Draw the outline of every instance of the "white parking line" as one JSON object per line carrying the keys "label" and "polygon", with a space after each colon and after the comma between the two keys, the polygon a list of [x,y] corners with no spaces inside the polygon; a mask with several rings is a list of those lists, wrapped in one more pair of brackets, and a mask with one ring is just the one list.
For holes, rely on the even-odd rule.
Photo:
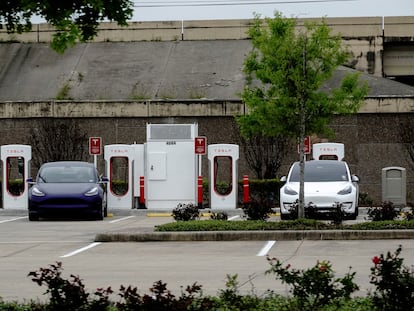
{"label": "white parking line", "polygon": [[134,216],[129,216],[121,218],[114,220],[108,222],[112,224],[113,223],[114,223],[118,222],[132,218],[136,217]]}
{"label": "white parking line", "polygon": [[11,219],[0,221],[0,224],[3,223],[11,222],[14,221],[27,218],[29,217],[25,216],[23,217],[19,217]]}
{"label": "white parking line", "polygon": [[94,242],[82,248],[76,250],[67,254],[60,256],[60,258],[64,258],[73,256],[74,255],[78,254],[89,249],[99,245],[103,243],[101,242]]}
{"label": "white parking line", "polygon": [[259,252],[256,256],[266,256],[270,250],[276,242],[277,241],[268,241],[264,246]]}

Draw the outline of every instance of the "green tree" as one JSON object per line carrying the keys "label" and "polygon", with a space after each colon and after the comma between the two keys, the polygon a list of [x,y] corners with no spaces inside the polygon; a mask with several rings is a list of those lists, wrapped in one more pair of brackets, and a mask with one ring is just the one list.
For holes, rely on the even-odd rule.
{"label": "green tree", "polygon": [[285,18],[279,13],[275,13],[274,18],[261,19],[258,15],[249,30],[253,48],[245,59],[244,68],[248,83],[241,95],[248,108],[249,113],[238,118],[242,135],[249,137],[256,135],[273,136],[283,135],[297,140],[300,144],[301,182],[299,197],[299,217],[304,217],[304,195],[303,191],[304,161],[304,136],[312,134],[334,135],[329,126],[332,116],[336,114],[352,114],[358,111],[368,90],[367,85],[359,83],[357,74],[349,74],[345,76],[338,88],[328,91],[323,89],[324,84],[333,74],[336,68],[346,62],[348,55],[346,49],[342,47],[340,35],[333,36],[330,29],[323,20],[319,23],[307,23],[299,27],[295,18]]}
{"label": "green tree", "polygon": [[70,1],[42,0],[14,0],[12,1],[0,1],[0,24],[5,24],[6,28],[9,33],[20,33],[31,30],[32,25],[31,20],[33,16],[39,16],[43,18],[57,29],[57,33],[53,37],[51,46],[56,52],[63,53],[69,46],[73,46],[77,41],[84,42],[90,40],[96,36],[99,22],[104,20],[115,21],[120,25],[127,26],[127,20],[132,16],[133,10],[133,2],[129,0],[74,0]]}

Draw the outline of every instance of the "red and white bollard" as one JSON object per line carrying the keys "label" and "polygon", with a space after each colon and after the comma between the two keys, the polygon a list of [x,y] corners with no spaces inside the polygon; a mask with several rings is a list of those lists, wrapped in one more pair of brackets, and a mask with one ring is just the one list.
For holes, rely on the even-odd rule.
{"label": "red and white bollard", "polygon": [[203,180],[202,176],[198,176],[197,183],[197,188],[198,194],[197,198],[198,204],[198,208],[200,209],[202,208],[203,200]]}
{"label": "red and white bollard", "polygon": [[140,181],[140,195],[139,202],[140,208],[145,208],[145,195],[144,180],[144,176],[140,176],[139,183]]}
{"label": "red and white bollard", "polygon": [[246,204],[249,202],[249,182],[248,175],[244,175],[243,178],[243,203]]}

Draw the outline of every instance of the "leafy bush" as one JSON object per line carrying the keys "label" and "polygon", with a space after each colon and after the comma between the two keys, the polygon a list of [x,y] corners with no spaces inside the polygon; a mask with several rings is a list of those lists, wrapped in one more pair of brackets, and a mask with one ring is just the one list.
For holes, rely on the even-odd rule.
{"label": "leafy bush", "polygon": [[247,221],[231,221],[213,220],[202,220],[179,222],[172,222],[156,226],[154,231],[225,231],[236,230],[240,231],[247,230],[379,230],[414,229],[414,221],[399,220],[393,221],[387,221],[367,222],[352,224],[339,224],[341,225],[330,224],[314,219],[300,219],[284,221],[255,221],[251,220]]}
{"label": "leafy bush", "polygon": [[255,221],[233,221],[211,220],[200,220],[198,221],[176,222],[172,223],[168,223],[156,226],[155,231],[165,232],[170,231],[226,231],[249,230],[272,230],[273,222]]}
{"label": "leafy bush", "polygon": [[373,205],[373,200],[369,195],[367,192],[360,192],[359,195],[358,202],[358,206],[365,206],[372,207]]}
{"label": "leafy bush", "polygon": [[[201,294],[201,286],[195,283],[191,286],[188,286],[181,294],[178,298],[167,289],[166,283],[160,281],[156,281],[150,290],[151,294],[140,295],[136,287],[129,286],[127,287],[121,286],[119,296],[121,297],[121,301],[116,304],[117,310],[123,311],[136,310],[182,311],[189,310],[189,308]],[[208,306],[209,298],[200,298],[200,305]],[[198,310],[197,308],[192,310]]]}
{"label": "leafy bush", "polygon": [[[249,182],[249,189],[250,199],[253,200],[263,201],[267,204],[273,207],[277,206],[279,201],[279,197],[280,181],[277,179],[266,179],[262,180],[254,179],[250,179]],[[210,187],[208,179],[203,179],[203,207],[209,208],[209,195]],[[238,197],[243,199],[243,190],[244,192],[243,180],[238,180]],[[218,191],[225,193],[229,190],[229,185],[224,183],[220,183],[216,186],[221,190]],[[242,205],[241,200],[238,204]]]}
{"label": "leafy bush", "polygon": [[111,190],[117,195],[124,195],[128,190],[128,183],[122,180],[112,180],[111,183]]}
{"label": "leafy bush", "polygon": [[228,220],[228,214],[224,212],[220,212],[216,213],[213,212],[212,214],[211,212],[210,219],[215,220],[221,220],[225,221]]}
{"label": "leafy bush", "polygon": [[332,213],[331,212],[332,218],[332,220],[334,224],[338,225],[342,223],[345,217],[345,214],[342,207],[342,203],[337,202],[334,204],[336,204],[334,209]]}
{"label": "leafy bush", "polygon": [[327,261],[318,261],[314,267],[302,270],[295,269],[291,269],[290,264],[284,265],[279,259],[267,257],[268,261],[271,267],[266,274],[272,273],[276,275],[276,279],[280,279],[282,282],[291,286],[290,291],[297,300],[299,310],[316,310],[341,298],[350,299],[352,293],[360,288],[353,281],[356,272],[349,272],[342,278],[334,278],[334,273],[331,264]]}
{"label": "leafy bush", "polygon": [[374,266],[371,270],[371,283],[376,285],[376,291],[368,297],[362,297],[350,298],[351,294],[358,288],[353,281],[355,273],[348,273],[342,278],[335,278],[331,264],[326,261],[318,261],[314,267],[304,270],[291,269],[290,265],[283,266],[282,262],[274,258],[266,258],[272,267],[265,274],[276,273],[276,278],[291,286],[291,292],[294,296],[282,296],[270,291],[260,296],[255,295],[253,284],[251,293],[243,295],[239,292],[240,285],[237,279],[237,274],[232,276],[228,275],[224,289],[218,291],[218,296],[202,296],[202,286],[195,283],[181,291],[181,295],[177,297],[168,290],[166,284],[161,281],[154,282],[149,294],[140,294],[137,288],[132,286],[121,286],[118,293],[120,300],[115,302],[108,299],[113,292],[110,287],[97,289],[93,295],[87,293],[81,279],[77,276],[71,275],[69,280],[63,279],[61,275],[63,268],[60,262],[28,274],[36,284],[48,286],[45,294],[50,294],[50,300],[43,303],[31,301],[21,304],[14,302],[4,302],[0,297],[0,310],[15,311],[45,311],[66,310],[89,311],[127,311],[131,310],[160,311],[182,311],[186,310],[197,311],[266,311],[270,310],[293,311],[303,310],[326,311],[372,311],[385,310],[390,311],[413,310],[411,304],[413,297],[414,289],[413,272],[402,265],[403,260],[399,256],[401,249],[401,245],[395,253],[373,258]]}
{"label": "leafy bush", "polygon": [[395,207],[393,203],[389,201],[384,201],[380,207],[370,207],[367,212],[369,218],[373,221],[392,220],[396,219],[399,215],[401,211],[401,208],[399,208]]}
{"label": "leafy bush", "polygon": [[[280,183],[279,179],[250,179],[249,182],[249,191],[251,200],[254,200],[264,202],[272,207],[276,207],[279,203],[279,191],[281,183]],[[244,187],[243,180],[240,180],[238,184],[239,190],[239,197],[243,199],[243,195]]]}
{"label": "leafy bush", "polygon": [[264,221],[268,219],[273,211],[272,210],[272,206],[265,201],[261,201],[253,200],[249,202],[244,204],[242,208],[244,213],[247,217],[248,220],[260,220]]}
{"label": "leafy bush", "polygon": [[94,293],[100,299],[89,301],[89,293],[86,292],[85,287],[79,276],[70,275],[71,279],[69,280],[62,278],[62,263],[60,262],[55,263],[46,268],[41,268],[37,271],[30,272],[28,276],[32,277],[32,281],[36,283],[40,286],[45,285],[48,287],[46,294],[50,294],[50,301],[47,310],[53,311],[68,310],[104,310],[110,305],[108,296],[113,291],[109,288],[105,290],[99,289]]}
{"label": "leafy bush", "polygon": [[199,211],[198,207],[191,203],[187,204],[185,204],[179,203],[176,208],[173,209],[172,214],[173,218],[177,221],[187,221],[199,219],[200,214]]}
{"label": "leafy bush", "polygon": [[413,207],[411,203],[406,204],[409,206],[409,210],[408,211],[406,210],[403,214],[403,219],[406,220],[413,220],[414,218],[414,205]]}
{"label": "leafy bush", "polygon": [[10,179],[8,182],[8,191],[13,195],[18,196],[22,194],[24,190],[25,185],[22,179]]}
{"label": "leafy bush", "polygon": [[238,279],[238,274],[232,276],[227,274],[227,280],[225,285],[226,285],[225,289],[219,291],[219,296],[220,302],[219,304],[220,310],[262,310],[258,306],[261,299],[255,296],[245,295],[241,295],[238,290],[239,286]]}
{"label": "leafy bush", "polygon": [[376,286],[374,291],[371,295],[373,303],[379,310],[396,311],[403,311],[414,310],[413,304],[414,298],[414,275],[413,270],[403,266],[403,259],[399,257],[402,249],[400,245],[393,255],[388,251],[386,255],[375,256],[372,260],[375,265],[371,269],[370,283]]}
{"label": "leafy bush", "polygon": [[395,230],[410,229],[414,229],[414,221],[400,220],[388,220],[384,221],[378,221],[368,222],[358,223],[351,225],[347,225],[341,226],[344,228],[358,230]]}

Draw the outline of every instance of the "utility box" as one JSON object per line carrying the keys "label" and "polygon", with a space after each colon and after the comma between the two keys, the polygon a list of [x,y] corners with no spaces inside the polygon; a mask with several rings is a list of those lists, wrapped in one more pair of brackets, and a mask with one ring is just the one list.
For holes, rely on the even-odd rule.
{"label": "utility box", "polygon": [[382,201],[389,201],[396,205],[401,205],[406,206],[406,169],[401,167],[387,167],[382,169]]}
{"label": "utility box", "polygon": [[180,203],[187,204],[189,203],[196,204],[197,192],[198,160],[194,149],[195,139],[198,135],[198,128],[197,124],[147,124],[147,141],[145,145],[145,191],[146,205],[147,209],[173,210]]}

